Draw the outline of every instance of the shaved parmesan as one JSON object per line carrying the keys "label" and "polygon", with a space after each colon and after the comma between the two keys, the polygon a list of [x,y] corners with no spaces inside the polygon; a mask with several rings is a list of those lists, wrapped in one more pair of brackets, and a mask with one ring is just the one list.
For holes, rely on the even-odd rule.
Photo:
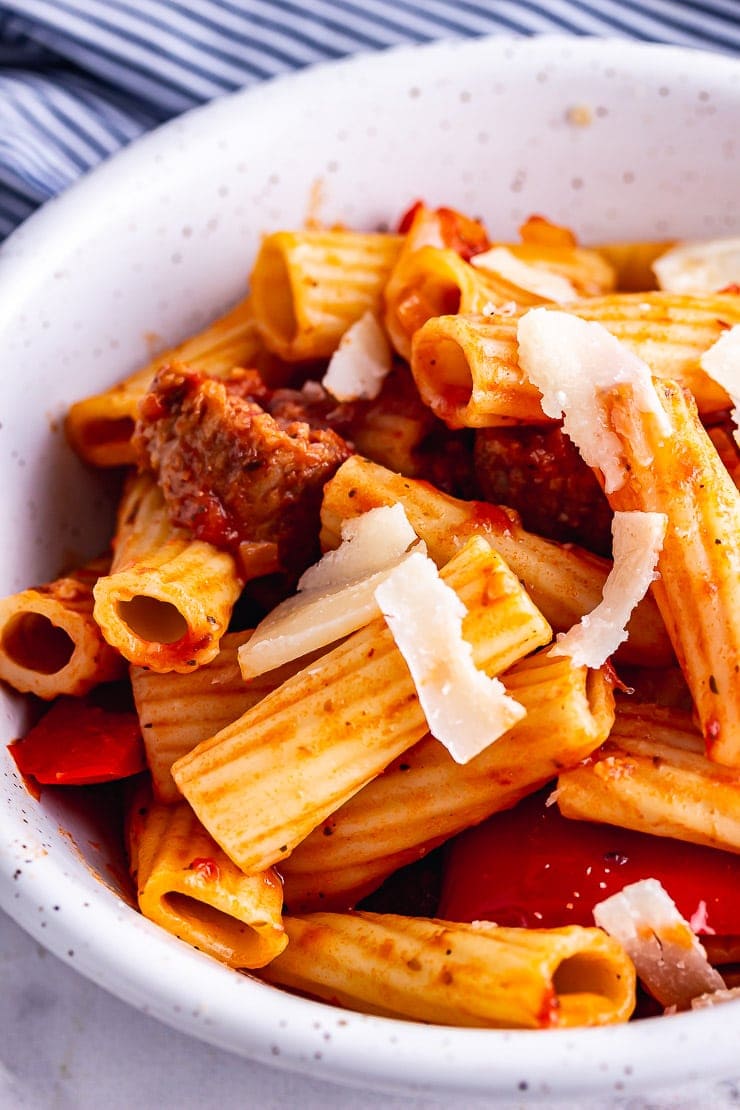
{"label": "shaved parmesan", "polygon": [[652,267],[661,289],[678,294],[697,294],[719,291],[729,286],[740,283],[740,238],[728,238],[719,240],[698,241],[678,244],[654,261]]}
{"label": "shaved parmesan", "polygon": [[700,363],[703,370],[715,381],[727,391],[734,406],[731,417],[735,425],[734,438],[740,447],[740,325],[736,325],[727,331],[701,356]]}
{"label": "shaved parmesan", "polygon": [[720,974],[710,965],[703,947],[658,880],[646,879],[630,885],[595,906],[593,911],[596,924],[621,943],[634,963],[638,974],[648,991],[665,1007],[687,1008],[693,999],[706,993],[725,989],[725,983]]}
{"label": "shaved parmesan", "polygon": [[337,549],[326,552],[318,562],[306,570],[298,582],[298,591],[334,588],[365,577],[395,563],[417,539],[417,534],[411,526],[401,503],[372,509],[356,517],[343,521],[341,525],[341,544]]}
{"label": "shaved parmesan", "polygon": [[563,303],[577,299],[577,291],[568,279],[547,269],[523,262],[505,247],[495,247],[472,257],[471,264],[475,267],[498,275],[514,285],[556,303]]}
{"label": "shaved parmesan", "polygon": [[602,601],[591,613],[586,615],[565,634],[560,634],[550,654],[570,656],[576,666],[600,667],[627,638],[626,626],[632,612],[658,575],[655,569],[667,526],[667,516],[660,512],[615,512],[612,525],[614,564],[604,584]]}
{"label": "shaved parmesan", "polygon": [[475,667],[471,645],[463,638],[462,623],[467,610],[453,590],[440,578],[435,564],[424,555],[414,553],[390,573],[376,592],[376,599],[413,679],[422,708],[433,736],[443,744],[457,763],[467,763],[525,716],[527,711],[507,694],[502,683]]}
{"label": "shaved parmesan", "polygon": [[555,310],[536,308],[525,314],[518,323],[519,363],[529,379],[542,393],[542,408],[546,415],[556,419],[564,417],[563,429],[576,445],[587,464],[602,471],[607,494],[622,487],[626,473],[619,439],[606,422],[600,394],[622,384],[630,384],[638,410],[654,415],[664,436],[670,435],[671,426],[655,391],[648,366],[601,325]]}
{"label": "shaved parmesan", "polygon": [[401,504],[390,507],[379,507],[343,523],[341,547],[325,554],[319,562],[305,572],[298,584],[299,593],[280,604],[259,624],[248,641],[239,648],[238,656],[242,677],[250,678],[325,647],[348,635],[380,615],[374,596],[375,590],[405,557],[410,546],[427,550],[411,527]]}
{"label": "shaved parmesan", "polygon": [[381,326],[372,312],[368,311],[344,333],[337,349],[332,356],[322,382],[323,387],[340,401],[367,400],[375,399],[380,392],[384,380],[392,367],[392,355],[388,340]]}

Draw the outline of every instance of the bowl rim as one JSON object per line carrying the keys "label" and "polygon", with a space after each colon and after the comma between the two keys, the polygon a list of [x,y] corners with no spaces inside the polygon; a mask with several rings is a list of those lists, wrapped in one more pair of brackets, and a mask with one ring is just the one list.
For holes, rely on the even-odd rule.
{"label": "bowl rim", "polygon": [[[232,972],[161,931],[109,892],[102,893],[94,929],[90,928],[89,893],[51,852],[35,856],[32,878],[19,881],[18,870],[29,854],[17,816],[6,806],[0,814],[0,906],[41,944],[111,993],[176,1028],[240,1055],[337,1081],[407,1092],[458,1092],[519,1095],[601,1091],[608,1085],[635,1090],[680,1079],[730,1074],[737,1069],[740,1040],[740,1003],[729,1011],[722,1007],[635,1024],[580,1030],[527,1031],[455,1029],[356,1014],[297,997]],[[103,189],[120,188],[128,173],[147,164],[158,147],[174,138],[195,140],[204,129],[220,126],[247,101],[253,111],[268,109],[288,97],[309,94],[313,84],[351,67],[359,79],[423,59],[438,66],[451,57],[485,51],[532,64],[556,47],[577,66],[596,57],[650,72],[659,62],[734,90],[740,104],[740,61],[688,48],[618,39],[578,38],[556,35],[517,39],[497,35],[396,47],[313,66],[216,99],[142,136],[38,211],[0,249],[0,284],[7,293],[0,303],[0,334],[34,287],[41,253],[49,259],[68,241],[68,228],[82,218],[94,235],[94,199]],[[48,904],[65,899],[65,913],[55,918],[54,931],[43,929],[36,909],[40,894]],[[132,957],[126,944],[111,944],[108,930],[121,930],[144,945],[148,961]],[[208,999],[192,1009],[187,998]]]}

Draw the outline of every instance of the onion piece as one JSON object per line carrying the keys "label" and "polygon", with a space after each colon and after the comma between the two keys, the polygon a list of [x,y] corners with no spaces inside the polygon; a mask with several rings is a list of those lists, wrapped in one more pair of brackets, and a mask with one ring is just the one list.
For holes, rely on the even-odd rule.
{"label": "onion piece", "polygon": [[551,648],[551,655],[569,655],[576,666],[600,668],[628,636],[626,626],[634,609],[644,596],[650,585],[658,576],[655,568],[663,544],[668,518],[664,513],[635,511],[619,512],[614,513],[612,524],[613,548],[613,565],[603,587],[602,601],[566,633],[558,635],[556,644]]}
{"label": "onion piece", "polygon": [[502,682],[489,677],[475,666],[471,644],[463,638],[462,623],[467,610],[456,594],[440,577],[434,563],[425,555],[413,553],[390,573],[376,592],[376,599],[413,679],[431,734],[444,745],[457,763],[466,763],[496,740],[526,715],[526,710],[507,694]]}
{"label": "onion piece", "polygon": [[649,992],[665,1007],[688,1008],[694,998],[723,989],[727,986],[718,971],[709,963],[705,950],[659,881],[651,878],[634,883],[596,905],[593,911],[595,923],[621,943],[634,963],[639,977]]}

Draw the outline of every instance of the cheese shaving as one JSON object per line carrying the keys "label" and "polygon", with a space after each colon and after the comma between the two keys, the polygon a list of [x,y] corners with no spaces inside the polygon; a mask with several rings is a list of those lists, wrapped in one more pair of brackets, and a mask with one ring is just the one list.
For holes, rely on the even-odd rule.
{"label": "cheese shaving", "polygon": [[395,563],[417,539],[417,535],[410,523],[401,504],[377,507],[341,523],[341,542],[339,547],[325,553],[317,563],[307,569],[298,582],[298,591],[334,588],[365,577]]}
{"label": "cheese shaving", "polygon": [[578,299],[577,291],[568,279],[547,269],[523,262],[507,248],[498,246],[474,256],[470,263],[475,267],[498,275],[517,287],[556,303],[564,303]]}
{"label": "cheese shaving", "polygon": [[248,641],[239,648],[238,658],[242,676],[246,679],[263,673],[334,643],[380,615],[373,592],[407,555],[409,547],[426,550],[411,526],[401,505],[389,507],[379,507],[343,523],[341,547],[326,554],[301,577],[298,594],[281,603],[259,624]]}
{"label": "cheese shaving", "polygon": [[526,715],[526,710],[507,694],[503,684],[475,667],[471,644],[463,638],[462,623],[467,610],[453,590],[440,578],[435,564],[426,556],[415,553],[390,573],[374,595],[412,676],[431,734],[444,745],[457,763],[467,763],[501,736]]}
{"label": "cheese shaving", "polygon": [[604,584],[602,600],[592,612],[586,615],[566,633],[559,635],[550,654],[570,656],[576,666],[600,667],[627,638],[626,625],[636,605],[642,600],[650,585],[658,576],[655,568],[662,546],[668,521],[666,515],[660,512],[615,512],[612,524],[614,564]]}
{"label": "cheese shaving", "polygon": [[634,883],[596,905],[593,911],[596,924],[621,943],[634,963],[639,977],[649,992],[664,1006],[686,1010],[694,998],[726,988],[722,976],[709,963],[705,950],[659,881],[651,878]]}
{"label": "cheese shaving", "polygon": [[740,238],[721,239],[681,243],[666,252],[653,262],[652,267],[661,289],[678,294],[699,294],[720,291],[734,284],[740,284]]}
{"label": "cheese shaving", "polygon": [[392,354],[388,340],[380,324],[372,312],[368,311],[345,332],[329,362],[328,367],[322,381],[323,387],[339,401],[372,400],[379,395],[384,380],[392,367]]}
{"label": "cheese shaving", "polygon": [[721,336],[700,358],[700,365],[709,376],[727,391],[734,407],[731,413],[731,418],[735,426],[733,436],[740,447],[740,325],[736,325]]}
{"label": "cheese shaving", "polygon": [[607,495],[622,487],[626,476],[620,440],[606,422],[600,395],[622,384],[630,384],[638,410],[654,416],[662,433],[667,436],[671,433],[670,423],[658,399],[648,366],[601,325],[555,310],[536,308],[526,313],[518,323],[519,363],[529,379],[542,393],[542,407],[545,414],[555,419],[564,418],[563,429],[576,445],[587,464],[602,471]]}

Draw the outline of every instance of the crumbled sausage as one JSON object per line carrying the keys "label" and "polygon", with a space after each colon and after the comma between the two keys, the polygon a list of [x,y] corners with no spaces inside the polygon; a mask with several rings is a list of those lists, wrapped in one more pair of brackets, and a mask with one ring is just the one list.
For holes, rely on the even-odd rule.
{"label": "crumbled sausage", "polygon": [[476,433],[475,456],[476,477],[483,496],[492,502],[509,506],[520,514],[524,527],[547,538],[563,542],[575,542],[598,554],[608,555],[611,551],[611,509],[591,469],[583,462],[577,449],[559,428],[485,428]]}
{"label": "crumbled sausage", "polygon": [[195,537],[238,553],[241,544],[275,543],[280,569],[294,576],[317,556],[319,516],[323,485],[351,453],[350,444],[326,423],[335,404],[317,385],[301,392],[267,389],[256,370],[234,371],[228,379],[216,380],[178,366],[168,366],[159,371],[142,406],[134,440],[141,464],[155,472],[174,524],[189,529]]}

